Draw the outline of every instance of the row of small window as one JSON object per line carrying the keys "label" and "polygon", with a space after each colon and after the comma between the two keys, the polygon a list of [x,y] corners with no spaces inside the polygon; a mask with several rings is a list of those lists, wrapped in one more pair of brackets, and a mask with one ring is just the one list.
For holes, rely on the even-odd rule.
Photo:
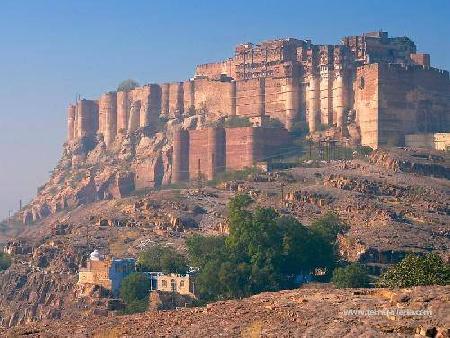
{"label": "row of small window", "polygon": [[[163,288],[167,288],[168,285],[166,280],[163,280],[162,282],[162,286]],[[180,280],[179,287],[181,288],[185,286],[185,282],[182,280],[181,282]],[[176,281],[172,279],[171,282],[172,287],[176,287]]]}

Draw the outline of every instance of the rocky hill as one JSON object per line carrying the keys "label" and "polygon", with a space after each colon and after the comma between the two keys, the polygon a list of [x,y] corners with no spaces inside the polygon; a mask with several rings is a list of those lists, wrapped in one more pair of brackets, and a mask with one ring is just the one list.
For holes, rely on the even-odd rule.
{"label": "rocky hill", "polygon": [[16,215],[16,223],[31,224],[63,210],[72,209],[99,200],[117,199],[128,195],[136,189],[135,183],[139,178],[141,171],[147,182],[146,188],[152,188],[171,183],[172,167],[172,147],[174,130],[181,128],[188,129],[200,128],[205,125],[205,114],[178,119],[171,119],[168,123],[156,124],[151,127],[141,128],[131,133],[118,135],[112,144],[107,147],[102,135],[74,139],[64,144],[62,157],[53,171],[49,180],[46,184],[38,188],[38,193],[31,203]]}
{"label": "rocky hill", "polygon": [[[6,271],[0,273],[0,324],[6,328],[48,319],[64,319],[83,314],[93,316],[99,311],[107,311],[108,305],[94,297],[94,302],[79,296],[80,292],[76,285],[78,267],[94,248],[117,257],[135,257],[139,251],[157,243],[165,243],[184,251],[184,238],[194,233],[222,234],[227,232],[227,216],[226,203],[236,192],[246,192],[252,196],[257,205],[275,207],[280,213],[292,215],[306,225],[331,209],[350,225],[350,230],[340,238],[340,254],[348,260],[361,262],[369,268],[372,274],[378,274],[391,264],[399,261],[408,252],[437,252],[447,258],[450,245],[450,180],[432,176],[433,172],[422,169],[414,172],[415,165],[404,166],[407,158],[412,164],[417,158],[423,163],[439,165],[445,171],[448,166],[448,158],[423,157],[423,152],[405,150],[374,152],[369,158],[344,161],[318,162],[304,161],[300,167],[266,173],[253,173],[242,179],[226,179],[211,186],[201,188],[179,188],[146,191],[122,198],[99,200],[58,211],[25,227],[20,236],[5,245],[14,253],[12,266]],[[55,180],[42,191],[58,186]]]}
{"label": "rocky hill", "polygon": [[[73,337],[258,337],[408,337],[416,336],[437,337],[448,337],[450,333],[450,287],[418,287],[416,288],[399,290],[373,289],[346,289],[342,290],[318,288],[311,288],[260,294],[246,299],[212,303],[205,307],[181,309],[170,311],[158,311],[129,316],[112,317],[92,316],[82,316],[60,321],[48,321],[2,332],[12,337],[53,337],[69,335]],[[351,310],[361,310],[355,315]],[[418,312],[407,314],[406,310]]]}

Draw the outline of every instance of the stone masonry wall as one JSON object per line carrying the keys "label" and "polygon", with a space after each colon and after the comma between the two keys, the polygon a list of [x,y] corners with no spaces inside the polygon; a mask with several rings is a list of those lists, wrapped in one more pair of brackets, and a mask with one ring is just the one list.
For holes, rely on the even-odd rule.
{"label": "stone masonry wall", "polygon": [[145,85],[128,92],[110,92],[101,96],[98,102],[94,100],[82,100],[68,110],[68,140],[72,141],[86,135],[102,134],[107,146],[111,145],[118,134],[125,134],[157,124],[159,116],[170,118],[181,118],[198,112],[205,114],[206,121],[211,122],[226,116],[238,115],[251,117],[266,115],[281,121],[289,131],[308,127],[311,133],[335,126],[342,137],[350,135],[364,144],[375,148],[386,145],[403,145],[405,133],[449,131],[450,107],[449,101],[450,85],[448,73],[430,67],[430,55],[417,52],[414,42],[406,37],[389,37],[388,32],[370,32],[357,36],[345,37],[339,45],[313,45],[310,40],[301,40],[290,38],[264,41],[259,44],[246,43],[238,45],[233,56],[222,61],[197,66],[194,78],[184,82]]}
{"label": "stone masonry wall", "polygon": [[[187,131],[181,130],[175,133],[174,138],[173,165],[174,174],[173,177],[173,182],[180,182],[188,179],[195,180],[200,176],[209,180],[215,178],[217,174],[225,171],[238,170],[248,167],[254,166],[256,162],[268,159],[289,145],[289,136],[287,130],[279,128],[242,127],[244,128],[209,128]],[[189,175],[185,175],[188,170]]]}
{"label": "stone masonry wall", "polygon": [[428,69],[418,66],[401,67],[397,65],[381,65],[379,75],[379,122],[378,126],[379,138],[379,145],[404,145],[405,134],[415,133],[442,132],[450,130],[450,85],[448,72],[439,71],[435,69]]}
{"label": "stone masonry wall", "polygon": [[361,131],[361,144],[375,148],[378,146],[378,120],[379,98],[378,90],[379,72],[379,64],[371,64],[366,66],[358,67],[356,75],[356,81],[354,82],[355,104],[354,106],[357,114],[356,119]]}

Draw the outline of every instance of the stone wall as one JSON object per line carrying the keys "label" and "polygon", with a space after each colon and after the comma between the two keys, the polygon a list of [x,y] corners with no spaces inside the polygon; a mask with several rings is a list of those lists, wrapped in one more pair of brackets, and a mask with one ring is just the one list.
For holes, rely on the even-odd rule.
{"label": "stone wall", "polygon": [[265,105],[265,78],[256,78],[256,79],[237,81],[236,86],[237,97],[236,102],[236,114],[242,116],[255,116],[262,115],[266,112]]}
{"label": "stone wall", "polygon": [[173,139],[172,172],[172,178],[173,182],[178,182],[185,181],[189,179],[189,144],[189,132],[183,129],[175,131]]}
{"label": "stone wall", "polygon": [[181,82],[177,82],[173,83],[169,83],[169,115],[172,116],[179,116],[184,110],[184,90],[183,83]]}
{"label": "stone wall", "polygon": [[100,285],[107,289],[111,290],[112,286],[112,283],[109,277],[109,270],[112,262],[108,260],[104,261],[94,261],[88,260],[86,268],[80,268],[78,284],[87,284]]}
{"label": "stone wall", "polygon": [[235,65],[232,59],[227,60],[215,63],[210,63],[199,65],[196,68],[195,72],[196,76],[201,77],[214,78],[218,79],[222,74],[226,75],[230,77],[235,77]]}
{"label": "stone wall", "polygon": [[284,148],[289,145],[289,136],[287,130],[280,128],[243,127],[245,128],[210,128],[186,131],[182,130],[175,133],[174,137],[173,166],[173,182],[180,182],[189,179],[194,180],[200,177],[210,180],[214,178],[220,173],[226,171],[243,169],[247,167],[253,167],[257,162],[271,158],[274,154],[282,152]]}
{"label": "stone wall", "polygon": [[450,85],[448,72],[439,71],[432,68],[428,69],[420,66],[412,66],[406,67],[398,65],[384,65],[380,66],[379,81],[379,122],[378,126],[379,136],[379,145],[404,145],[404,135],[416,132],[442,132],[450,130]]}
{"label": "stone wall", "polygon": [[407,147],[422,148],[426,148],[438,150],[446,150],[450,148],[450,133],[426,133],[424,134],[410,134],[405,136],[405,144]]}
{"label": "stone wall", "polygon": [[361,143],[375,148],[382,146],[405,145],[405,135],[420,132],[442,132],[450,129],[450,85],[448,73],[431,68],[425,68],[421,66],[409,66],[389,64],[369,64],[358,68],[354,84],[355,102],[354,106],[357,113],[357,121],[361,131]]}
{"label": "stone wall", "polygon": [[358,68],[356,74],[356,79],[354,83],[355,102],[354,106],[357,114],[356,119],[361,131],[361,144],[375,148],[378,146],[378,120],[379,98],[378,88],[379,76],[379,64],[370,64]]}
{"label": "stone wall", "polygon": [[98,131],[99,121],[98,102],[93,100],[86,100],[84,99],[77,102],[76,109],[77,133],[78,138],[95,135]]}
{"label": "stone wall", "polygon": [[233,90],[234,82],[213,80],[204,78],[194,79],[194,107],[199,110],[206,109],[210,115],[210,118],[233,115],[234,113],[234,103]]}
{"label": "stone wall", "polygon": [[67,110],[68,117],[67,118],[67,137],[68,141],[71,141],[77,137],[76,122],[75,117],[76,119],[76,109],[77,109],[76,105],[69,105],[68,109]]}
{"label": "stone wall", "polygon": [[226,136],[226,169],[230,171],[242,169],[246,167],[253,167],[255,160],[255,152],[258,150],[255,143],[255,128],[247,127],[249,128],[233,128],[227,129]]}
{"label": "stone wall", "polygon": [[410,56],[413,63],[424,66],[430,67],[431,63],[430,60],[430,56],[429,54],[421,53],[412,53]]}
{"label": "stone wall", "polygon": [[448,131],[450,83],[448,73],[430,67],[430,54],[418,53],[414,42],[406,37],[389,37],[387,32],[371,32],[360,35],[345,37],[339,45],[313,45],[310,40],[301,40],[290,38],[264,41],[259,44],[245,43],[237,46],[234,55],[226,60],[197,66],[194,78],[184,82],[144,85],[128,92],[106,93],[98,101],[82,100],[68,109],[68,140],[72,141],[77,138],[88,135],[102,134],[108,148],[119,134],[129,133],[157,124],[160,115],[170,118],[182,118],[195,112],[204,114],[206,121],[211,122],[230,115],[253,116],[268,116],[280,120],[288,130],[308,127],[311,133],[335,126],[342,137],[350,136],[374,148],[386,145],[403,145],[405,133]]}
{"label": "stone wall", "polygon": [[99,128],[98,132],[103,134],[106,145],[111,144],[114,140],[116,136],[117,132],[117,95],[115,91],[110,93],[106,93],[101,96],[99,102]]}

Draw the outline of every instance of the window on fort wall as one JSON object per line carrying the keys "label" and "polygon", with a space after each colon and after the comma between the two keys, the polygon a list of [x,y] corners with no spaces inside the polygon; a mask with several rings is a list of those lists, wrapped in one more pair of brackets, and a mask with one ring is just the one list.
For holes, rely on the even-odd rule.
{"label": "window on fort wall", "polygon": [[180,288],[184,287],[185,284],[184,281],[180,281]]}
{"label": "window on fort wall", "polygon": [[162,287],[165,288],[167,287],[167,281],[163,280],[162,283]]}
{"label": "window on fort wall", "polygon": [[359,87],[360,89],[364,89],[365,85],[365,81],[364,77],[361,77],[359,81]]}

